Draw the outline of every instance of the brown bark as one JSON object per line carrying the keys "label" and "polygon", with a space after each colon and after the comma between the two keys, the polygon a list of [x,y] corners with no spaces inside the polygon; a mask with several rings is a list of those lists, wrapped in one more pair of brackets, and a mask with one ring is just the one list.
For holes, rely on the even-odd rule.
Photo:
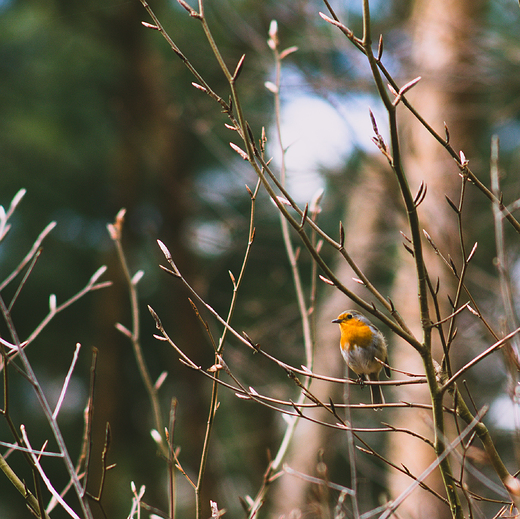
{"label": "brown bark", "polygon": [[[470,157],[473,143],[479,129],[478,90],[475,78],[477,74],[476,65],[475,39],[481,2],[462,0],[451,0],[447,2],[431,2],[427,0],[416,0],[410,21],[412,58],[409,73],[423,78],[408,97],[416,109],[440,134],[444,134],[443,121],[448,125],[451,143]],[[438,247],[459,265],[460,248],[455,214],[445,201],[445,194],[458,203],[461,183],[456,164],[433,138],[410,116],[406,120],[403,142],[406,146],[405,169],[413,192],[423,180],[427,184],[428,194],[419,209],[421,226],[429,232]],[[417,285],[413,260],[407,252],[403,251],[393,293],[393,300],[417,338],[422,338],[417,297]],[[404,465],[415,475],[419,475],[434,459],[433,449],[420,441],[392,434],[389,453],[393,460]],[[400,516],[414,518],[438,518],[451,517],[448,507],[424,490],[416,489],[399,509]],[[425,241],[426,262],[429,274],[434,283],[439,279],[441,288],[439,299],[444,306],[444,315],[450,314],[446,294],[452,293],[456,281],[448,270],[433,253]],[[398,427],[407,427],[429,438],[433,437],[431,417],[421,412],[404,410],[397,413],[392,423]],[[420,374],[423,370],[418,354],[408,345],[397,339],[394,354],[395,367]],[[426,386],[408,387],[399,391],[399,398],[416,402],[430,403]],[[411,483],[408,477],[394,473],[390,482],[391,494],[394,499]],[[426,482],[444,495],[440,475],[437,471]],[[440,362],[442,355],[439,344],[434,344],[434,357]]]}

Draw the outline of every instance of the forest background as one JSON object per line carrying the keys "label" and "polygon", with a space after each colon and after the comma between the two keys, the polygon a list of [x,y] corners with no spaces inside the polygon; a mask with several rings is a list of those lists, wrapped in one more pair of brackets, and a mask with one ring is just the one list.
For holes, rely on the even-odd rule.
{"label": "forest background", "polygon": [[[55,406],[77,342],[82,345],[58,419],[73,460],[80,456],[84,427],[84,410],[92,390],[93,347],[97,351],[91,432],[92,441],[88,491],[95,495],[104,475],[101,505],[91,498],[93,517],[127,517],[138,500],[130,488],[145,486],[143,517],[173,507],[163,446],[149,432],[158,425],[132,344],[132,312],[139,310],[139,341],[152,382],[159,379],[157,401],[163,426],[168,426],[175,398],[174,446],[179,447],[179,462],[193,482],[197,479],[212,392],[212,381],[178,361],[176,350],[152,337],[158,330],[146,307],[152,306],[173,341],[205,370],[218,363],[207,331],[187,299],[195,295],[157,266],[167,262],[156,240],[165,243],[183,277],[220,316],[226,317],[247,249],[249,254],[231,325],[288,365],[305,365],[304,345],[310,335],[316,357],[313,370],[333,378],[345,375],[337,344],[339,333],[330,320],[355,304],[325,281],[293,232],[286,235],[278,213],[249,164],[228,143],[237,142],[219,105],[192,84],[194,77],[158,32],[140,22],[154,23],[140,1],[1,1],[0,8],[0,202],[6,209],[21,188],[28,190],[11,217],[11,228],[0,245],[1,279],[8,278],[48,223],[56,222],[19,294],[17,288],[28,266],[0,292],[5,300],[16,299],[10,312],[22,342],[46,324],[26,350],[44,393]],[[389,295],[413,331],[419,330],[416,278],[410,272],[406,219],[395,180],[374,136],[373,113],[381,139],[389,141],[386,114],[364,55],[330,21],[326,6],[317,0],[292,2],[217,0],[205,3],[205,18],[231,72],[245,53],[237,86],[256,143],[267,132],[266,157],[273,157],[273,170],[285,169],[287,192],[336,240],[341,219],[346,248],[381,293]],[[470,183],[462,216],[454,210],[461,193],[460,165],[466,158],[479,181],[490,187],[492,137],[500,138],[500,187],[506,205],[519,199],[520,76],[519,5],[509,0],[428,2],[411,1],[370,1],[374,53],[380,33],[384,36],[384,64],[401,87],[421,75],[408,94],[418,112],[460,153],[460,164],[400,105],[403,157],[413,194],[418,191],[429,236],[457,266],[461,260],[460,229],[464,220],[464,244],[470,250],[479,242],[465,280],[482,313],[504,336],[516,328],[510,326],[518,304],[518,234],[504,223],[505,255],[512,308],[505,303],[497,244],[497,222],[491,201]],[[290,422],[271,409],[221,388],[200,497],[203,517],[210,517],[210,498],[230,517],[243,517],[257,496],[267,499],[260,513],[267,516],[354,517],[396,497],[412,480],[373,455],[348,450],[353,444],[346,433],[300,420],[277,476],[267,472]],[[485,421],[512,474],[518,469],[516,371],[498,351],[467,372],[467,384],[477,409],[489,404]],[[230,88],[195,16],[177,2],[158,1],[151,6],[168,33],[209,85],[227,102]],[[4,410],[18,430],[23,423],[36,450],[51,436],[45,415],[28,379],[10,364],[8,385],[4,374],[0,441],[15,441]],[[295,402],[301,390],[278,366],[231,338],[223,351],[235,377],[262,395]],[[427,466],[409,436],[387,431],[363,433],[364,440],[419,475]],[[455,365],[461,367],[492,344],[472,311],[461,309]],[[413,419],[427,437],[433,426],[421,410],[388,409],[379,414],[369,409],[352,409],[358,427],[377,428],[383,422],[412,428]],[[407,372],[424,373],[417,354],[385,326],[377,323],[390,340],[389,364]],[[430,493],[418,493],[401,507],[402,517],[450,517],[449,508]],[[0,517],[30,517],[24,499],[3,474],[0,478]],[[53,293],[58,306],[83,288],[102,264],[108,268],[96,282],[112,281],[112,285],[89,292],[45,323]],[[188,479],[177,471],[175,507],[180,518],[194,515],[198,505]],[[352,387],[346,396],[342,384],[312,385],[325,402],[366,401],[368,390]],[[331,7],[343,24],[362,37],[362,0],[339,2]],[[3,445],[1,453],[34,495],[34,470],[20,452]],[[498,503],[473,505],[472,514],[489,517],[500,512],[508,497],[473,474],[470,483],[482,486]],[[441,279],[443,307],[458,281],[432,249],[431,279]],[[346,286],[366,297],[352,270],[324,247],[323,255]],[[423,389],[384,387],[388,402],[430,403]],[[131,275],[139,271],[137,307],[133,305],[113,232],[119,231]],[[46,472],[58,490],[70,480],[60,459],[44,458]],[[471,442],[464,451],[483,475],[489,468],[480,446]],[[112,431],[107,463],[117,465],[104,473],[101,460],[108,422]],[[216,338],[223,326],[198,302],[201,315]],[[295,264],[300,271],[307,321],[295,291]],[[268,39],[291,51],[278,62]],[[358,491],[354,505],[341,489],[356,484]],[[12,342],[8,324],[2,323],[1,337]],[[250,252],[252,192],[255,230]],[[50,517],[69,517],[58,505]],[[114,220],[124,206],[125,219]]]}

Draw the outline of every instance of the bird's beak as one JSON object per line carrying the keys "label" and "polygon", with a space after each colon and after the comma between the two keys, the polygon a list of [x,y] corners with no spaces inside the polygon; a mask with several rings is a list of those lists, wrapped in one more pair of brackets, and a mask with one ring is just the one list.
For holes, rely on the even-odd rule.
{"label": "bird's beak", "polygon": [[339,319],[334,319],[330,322],[335,323],[341,323],[341,320]]}

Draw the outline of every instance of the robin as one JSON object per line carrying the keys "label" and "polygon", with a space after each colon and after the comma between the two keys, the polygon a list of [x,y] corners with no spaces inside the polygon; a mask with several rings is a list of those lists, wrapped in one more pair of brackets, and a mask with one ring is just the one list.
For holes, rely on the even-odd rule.
{"label": "robin", "polygon": [[[344,360],[352,371],[358,375],[361,380],[378,381],[380,372],[383,367],[375,358],[387,363],[387,345],[383,334],[360,312],[353,310],[349,310],[340,314],[337,319],[332,320],[332,323],[338,323],[341,329],[340,347]],[[372,404],[379,405],[385,402],[380,385],[370,385]],[[385,372],[388,378],[390,374],[389,367],[385,366]]]}

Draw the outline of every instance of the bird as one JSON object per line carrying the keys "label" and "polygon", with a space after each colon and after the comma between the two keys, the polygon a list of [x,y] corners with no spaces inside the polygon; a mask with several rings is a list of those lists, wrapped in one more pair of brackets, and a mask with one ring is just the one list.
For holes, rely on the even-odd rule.
{"label": "bird", "polygon": [[[340,350],[345,361],[351,370],[358,375],[360,380],[378,381],[380,373],[383,367],[376,358],[387,364],[387,346],[385,338],[378,328],[373,325],[367,317],[355,310],[347,310],[331,321],[339,325],[341,334],[340,339]],[[383,405],[385,401],[380,385],[370,384],[372,405]],[[390,377],[390,369],[384,365],[386,376]]]}

